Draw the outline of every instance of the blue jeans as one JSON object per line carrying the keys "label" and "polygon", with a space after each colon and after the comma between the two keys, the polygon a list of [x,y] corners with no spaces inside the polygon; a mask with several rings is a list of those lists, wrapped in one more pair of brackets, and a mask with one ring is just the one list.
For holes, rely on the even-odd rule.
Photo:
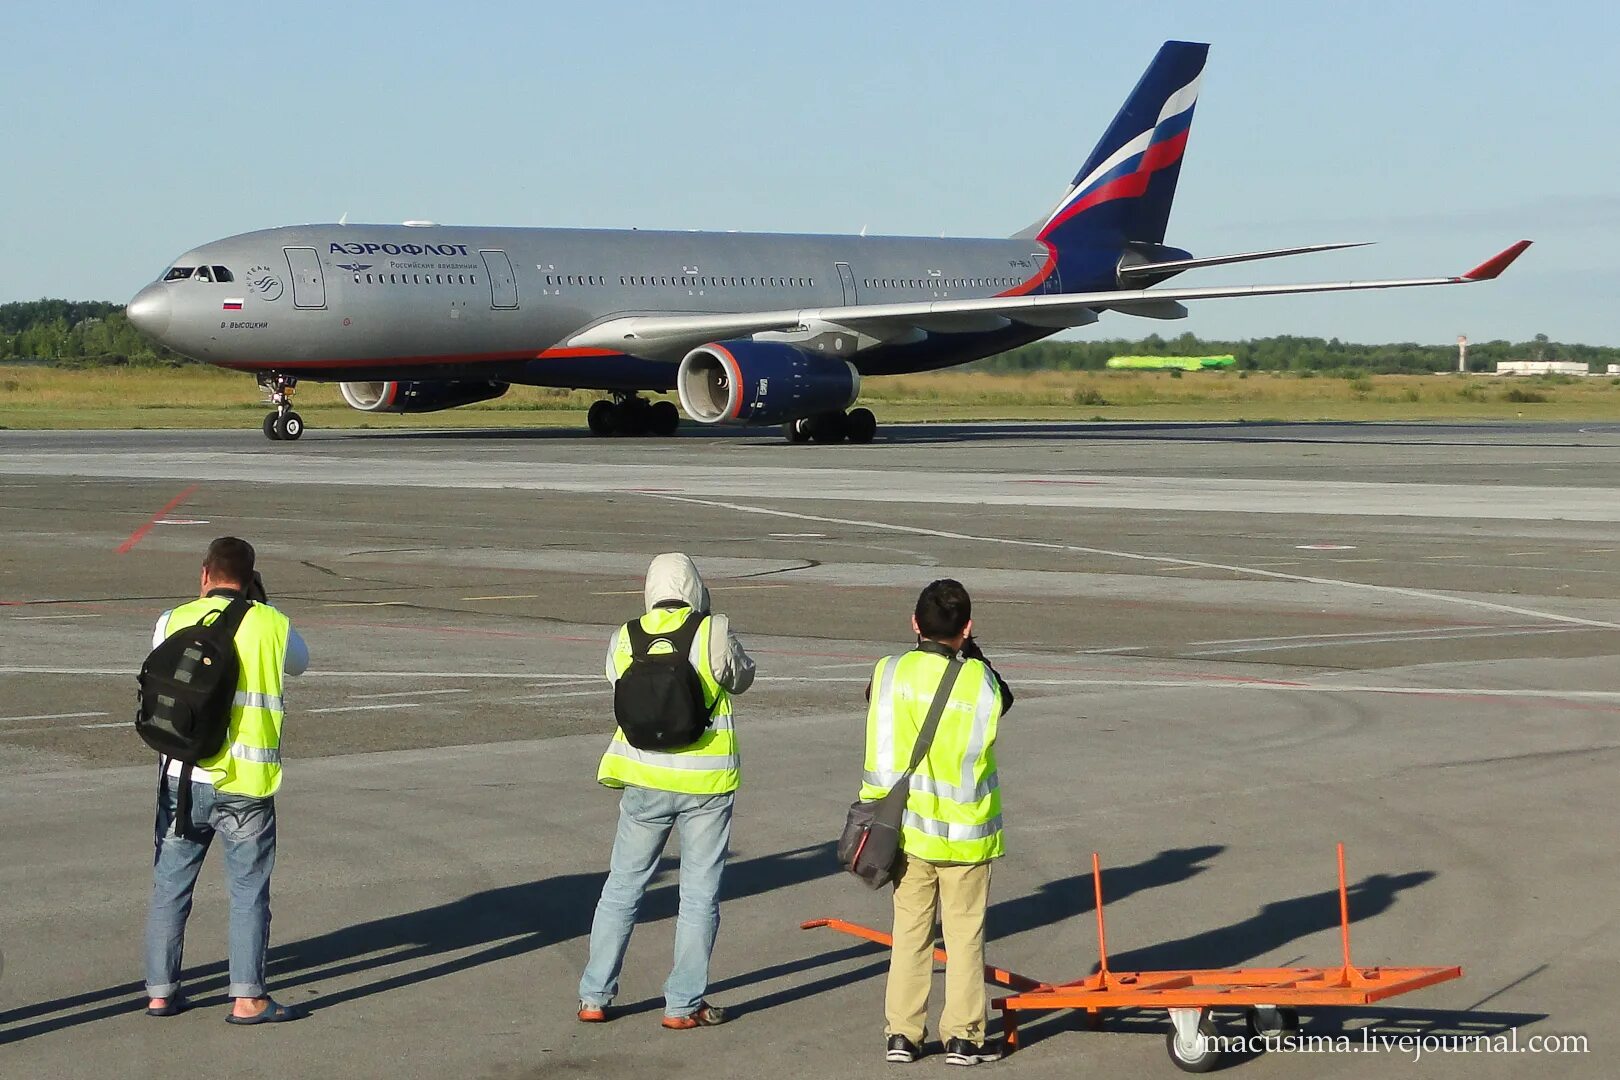
{"label": "blue jeans", "polygon": [[654,872],[673,827],[680,839],[679,906],[675,934],[673,966],[664,987],[666,1016],[689,1017],[703,1002],[719,920],[719,893],[728,844],[735,795],[693,795],[633,787],[624,788],[609,873],[593,918],[589,958],[579,986],[579,999],[586,1004],[605,1007],[616,995],[621,967],[643,893]]}
{"label": "blue jeans", "polygon": [[194,887],[214,834],[222,838],[230,903],[228,944],[230,996],[237,998],[265,997],[264,976],[270,923],[269,884],[275,857],[276,824],[274,800],[219,793],[209,782],[191,784],[192,817],[199,840],[184,839],[174,833],[178,780],[167,777],[156,817],[154,882],[146,933],[146,987],[149,998],[171,998],[178,992],[186,922],[191,910]]}

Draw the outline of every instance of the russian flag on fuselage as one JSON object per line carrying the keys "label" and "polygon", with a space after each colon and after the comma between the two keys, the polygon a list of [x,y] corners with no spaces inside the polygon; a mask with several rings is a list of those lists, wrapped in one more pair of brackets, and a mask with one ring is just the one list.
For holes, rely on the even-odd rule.
{"label": "russian flag on fuselage", "polygon": [[[1197,43],[1167,42],[1161,49],[1066,192],[1038,232],[1038,238],[1061,247],[1088,239],[1107,247],[1122,241],[1162,243],[1209,46]],[[1110,204],[1108,211],[1088,216],[1087,211]]]}

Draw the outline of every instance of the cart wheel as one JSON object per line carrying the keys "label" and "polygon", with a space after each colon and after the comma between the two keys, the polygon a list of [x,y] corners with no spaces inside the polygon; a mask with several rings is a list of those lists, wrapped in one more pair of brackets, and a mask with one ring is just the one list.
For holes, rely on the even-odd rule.
{"label": "cart wheel", "polygon": [[1301,1029],[1300,1018],[1297,1010],[1289,1007],[1260,1007],[1247,1010],[1245,1020],[1249,1035],[1263,1039],[1276,1039],[1287,1038],[1298,1035]]}
{"label": "cart wheel", "polygon": [[1182,1071],[1193,1073],[1204,1073],[1212,1071],[1218,1066],[1221,1055],[1213,1022],[1205,1015],[1197,1024],[1197,1035],[1190,1045],[1183,1042],[1174,1026],[1166,1038],[1167,1050],[1172,1061]]}

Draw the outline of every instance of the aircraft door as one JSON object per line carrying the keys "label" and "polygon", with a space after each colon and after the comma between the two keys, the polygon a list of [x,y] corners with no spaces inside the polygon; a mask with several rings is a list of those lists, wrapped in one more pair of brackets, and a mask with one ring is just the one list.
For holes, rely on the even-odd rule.
{"label": "aircraft door", "polygon": [[843,295],[843,301],[845,305],[854,305],[858,303],[858,297],[855,279],[849,264],[841,262],[835,264],[841,283]]}
{"label": "aircraft door", "polygon": [[[1039,291],[1046,294],[1056,294],[1062,292],[1061,284],[1057,266],[1053,265],[1051,273],[1044,280]],[[1043,266],[1050,260],[1055,260],[1054,254],[1046,251],[1032,254],[1031,258],[1034,265],[1038,268]]]}
{"label": "aircraft door", "polygon": [[304,247],[289,247],[284,250],[292,283],[294,305],[298,308],[324,308],[326,304],[324,279],[316,249]]}
{"label": "aircraft door", "polygon": [[481,250],[480,254],[487,271],[492,294],[492,307],[499,309],[513,309],[518,307],[518,295],[516,278],[507,254],[500,250]]}

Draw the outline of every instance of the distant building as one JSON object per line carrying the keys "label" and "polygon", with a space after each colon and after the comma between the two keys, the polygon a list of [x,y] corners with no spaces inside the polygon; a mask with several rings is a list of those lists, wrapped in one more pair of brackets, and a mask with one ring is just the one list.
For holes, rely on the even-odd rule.
{"label": "distant building", "polygon": [[1607,367],[1607,374],[1615,376],[1620,376],[1620,364],[1609,364]]}
{"label": "distant building", "polygon": [[1554,375],[1586,376],[1590,374],[1589,366],[1584,362],[1556,361],[1504,361],[1496,363],[1495,374],[1519,376]]}

